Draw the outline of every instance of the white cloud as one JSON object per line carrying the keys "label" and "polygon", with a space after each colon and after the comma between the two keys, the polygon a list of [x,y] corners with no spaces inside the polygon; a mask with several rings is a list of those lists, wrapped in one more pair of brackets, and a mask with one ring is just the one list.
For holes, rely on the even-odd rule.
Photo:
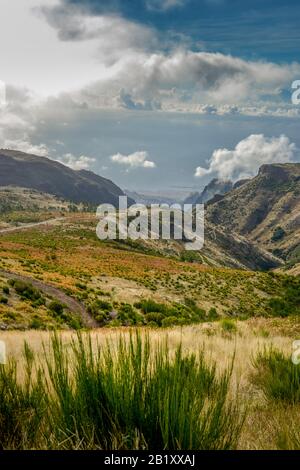
{"label": "white cloud", "polygon": [[175,8],[181,7],[188,3],[189,0],[148,0],[146,3],[147,7],[149,10],[160,11],[166,11]]}
{"label": "white cloud", "polygon": [[196,167],[195,177],[202,177],[211,174],[215,175],[221,179],[230,179],[234,181],[240,179],[254,176],[262,164],[279,163],[285,163],[295,161],[297,152],[295,144],[290,142],[289,138],[282,134],[279,138],[274,137],[268,138],[261,134],[253,134],[239,142],[233,150],[229,150],[225,148],[215,150],[210,159],[208,168]]}
{"label": "white cloud", "polygon": [[270,103],[279,105],[284,104],[280,99],[280,91],[289,87],[294,77],[300,74],[300,64],[280,65],[268,62],[260,62],[248,61],[219,53],[195,52],[184,50],[177,50],[168,54],[162,53],[148,53],[140,51],[136,51],[123,55],[116,65],[110,69],[111,73],[109,79],[98,80],[72,95],[75,100],[85,102],[92,107],[105,107],[136,109],[194,112],[203,105],[214,106],[233,106],[230,112],[234,111],[233,107],[238,105],[270,108]]}
{"label": "white cloud", "polygon": [[144,151],[138,151],[128,155],[124,155],[120,153],[118,153],[110,157],[111,161],[121,165],[124,165],[130,168],[139,168],[137,167],[146,168],[155,168],[156,164],[152,161],[148,160],[149,154],[148,156],[148,152]]}
{"label": "white cloud", "polygon": [[16,150],[30,154],[40,156],[47,157],[49,153],[49,151],[48,147],[44,144],[43,143],[39,144],[32,144],[32,143],[28,141],[16,140],[10,140],[6,139],[3,144],[2,147],[8,149]]}
{"label": "white cloud", "polygon": [[74,170],[88,170],[91,166],[92,164],[96,162],[96,158],[89,157],[84,155],[77,157],[70,153],[65,154],[56,160],[63,164],[73,169]]}
{"label": "white cloud", "polygon": [[158,46],[158,44],[155,32],[149,27],[132,22],[114,14],[102,14],[96,15],[92,14],[86,9],[79,5],[66,5],[62,3],[54,6],[45,6],[36,10],[47,20],[47,23],[57,31],[59,39],[64,42],[74,43],[91,42],[94,44],[95,54],[98,60],[107,65],[111,65],[122,58],[125,52],[128,54],[132,51],[147,50]]}

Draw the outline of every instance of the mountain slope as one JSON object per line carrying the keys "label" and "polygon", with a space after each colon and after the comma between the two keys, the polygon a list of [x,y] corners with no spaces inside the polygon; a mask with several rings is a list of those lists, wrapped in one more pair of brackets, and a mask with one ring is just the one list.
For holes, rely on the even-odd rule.
{"label": "mountain slope", "polygon": [[279,164],[263,165],[260,169],[258,175],[238,188],[234,189],[218,200],[212,202],[207,208],[207,220],[214,225],[221,226],[228,230],[244,236],[249,240],[264,248],[292,264],[300,258],[300,164]]}
{"label": "mountain slope", "polygon": [[58,162],[46,158],[11,150],[0,150],[0,186],[14,186],[32,189],[54,195],[64,199],[78,203],[82,202],[95,205],[102,203],[118,204],[118,196],[125,194],[119,187],[109,180],[85,170],[75,171]]}

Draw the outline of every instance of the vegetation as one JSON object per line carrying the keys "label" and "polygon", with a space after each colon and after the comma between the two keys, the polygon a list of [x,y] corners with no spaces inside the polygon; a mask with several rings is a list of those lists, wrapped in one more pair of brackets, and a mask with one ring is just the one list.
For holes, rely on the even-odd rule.
{"label": "vegetation", "polygon": [[293,363],[290,357],[284,355],[281,351],[272,348],[258,353],[253,362],[257,374],[254,377],[255,381],[264,392],[267,399],[279,401],[290,404],[300,403],[300,365],[298,366]]}
{"label": "vegetation", "polygon": [[138,334],[130,335],[128,341],[123,337],[119,338],[117,351],[108,343],[103,347],[93,348],[90,337],[77,336],[72,342],[71,351],[66,351],[61,339],[56,334],[52,339],[50,350],[45,349],[46,360],[41,366],[27,344],[24,349],[25,371],[25,381],[19,382],[17,363],[12,360],[5,366],[0,366],[0,448],[5,449],[79,449],[146,449],[153,450],[170,449],[231,449],[236,448],[244,419],[244,414],[237,401],[228,401],[231,368],[217,375],[215,364],[208,365],[202,353],[184,355],[180,344],[172,357],[167,342],[162,343],[153,351],[148,337],[143,338]]}

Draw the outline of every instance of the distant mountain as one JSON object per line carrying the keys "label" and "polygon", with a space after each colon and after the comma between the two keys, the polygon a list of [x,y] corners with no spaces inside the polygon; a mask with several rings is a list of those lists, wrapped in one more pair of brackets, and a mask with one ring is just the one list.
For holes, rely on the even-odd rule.
{"label": "distant mountain", "polygon": [[300,260],[300,163],[291,164],[275,164],[263,165],[260,169],[258,175],[241,186],[234,189],[220,199],[210,203],[207,208],[207,221],[213,225],[222,227],[230,233],[234,232],[245,237],[250,241],[285,260],[289,264],[294,264]]}
{"label": "distant mountain", "polygon": [[185,199],[184,204],[203,204],[209,201],[217,195],[224,195],[233,188],[233,183],[229,180],[220,180],[216,178],[211,180],[209,184],[205,186],[202,192],[196,192],[192,193]]}
{"label": "distant mountain", "polygon": [[177,202],[178,201],[174,198],[169,197],[164,195],[152,193],[145,194],[143,193],[138,193],[138,192],[125,189],[124,191],[126,195],[132,199],[137,203],[146,205],[157,204],[161,204],[165,203],[170,205]]}
{"label": "distant mountain", "polygon": [[201,195],[201,193],[197,192],[193,192],[184,200],[184,204],[196,204],[199,199]]}
{"label": "distant mountain", "polygon": [[77,203],[85,203],[95,205],[102,203],[118,204],[118,196],[124,195],[123,191],[111,181],[93,173],[85,170],[75,171],[58,162],[46,158],[12,150],[2,150],[0,152],[0,186],[14,186],[32,189],[54,195],[60,198]]}

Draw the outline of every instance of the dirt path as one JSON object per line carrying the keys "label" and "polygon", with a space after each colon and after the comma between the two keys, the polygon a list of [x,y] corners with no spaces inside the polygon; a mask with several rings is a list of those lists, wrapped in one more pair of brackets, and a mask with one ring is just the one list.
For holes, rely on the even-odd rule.
{"label": "dirt path", "polygon": [[70,296],[69,296],[59,289],[53,286],[40,281],[33,278],[32,277],[14,273],[3,270],[0,270],[0,275],[8,279],[15,279],[32,284],[35,287],[40,290],[45,294],[50,296],[56,299],[67,306],[71,311],[80,315],[82,319],[84,327],[93,328],[99,326],[97,323],[88,312],[83,304],[77,300]]}
{"label": "dirt path", "polygon": [[[4,270],[0,270],[0,274],[8,279],[15,279],[30,283],[37,288],[46,294],[56,299],[67,306],[72,312],[77,313],[81,316],[84,326],[90,328],[94,328],[98,326],[98,324],[88,312],[83,304],[72,297],[67,295],[61,290],[53,286],[28,276],[12,273]],[[43,225],[51,225],[57,222],[65,220],[65,216],[60,218],[55,218],[40,222],[22,225],[23,226],[5,228],[0,230],[0,234],[10,233]]]}
{"label": "dirt path", "polygon": [[65,217],[61,217],[59,218],[55,218],[49,219],[45,221],[38,222],[20,225],[20,226],[9,227],[0,229],[0,234],[12,233],[18,231],[24,230],[36,227],[36,226],[51,225],[56,224],[54,223],[59,222],[65,220]]}

